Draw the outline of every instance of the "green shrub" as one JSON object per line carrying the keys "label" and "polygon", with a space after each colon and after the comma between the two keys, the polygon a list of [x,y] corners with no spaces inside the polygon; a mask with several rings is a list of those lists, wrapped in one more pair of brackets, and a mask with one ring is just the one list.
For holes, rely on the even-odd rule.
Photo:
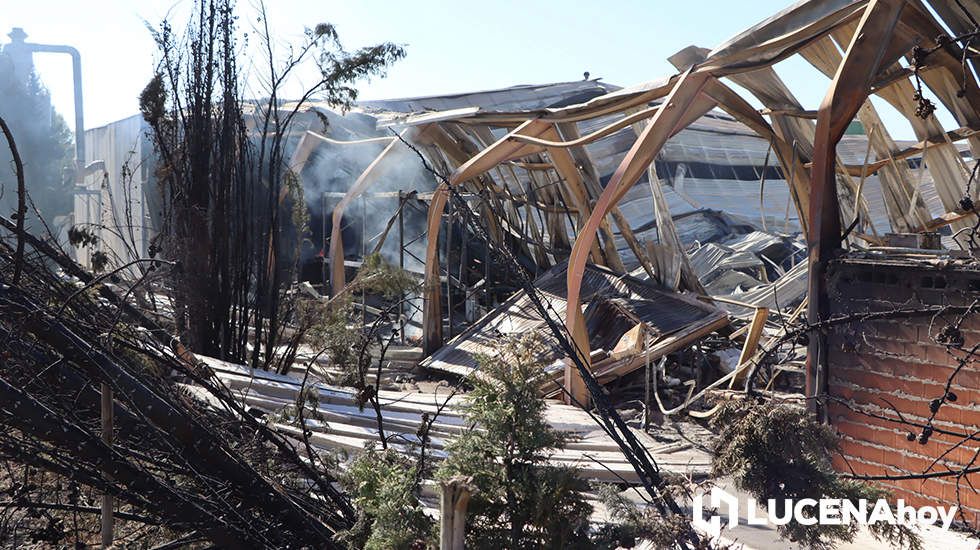
{"label": "green shrub", "polygon": [[[844,478],[832,469],[830,455],[838,449],[838,437],[829,426],[819,424],[801,407],[784,403],[764,404],[731,402],[724,405],[711,423],[720,431],[713,464],[715,474],[733,476],[736,486],[748,492],[761,504],[773,499],[780,506],[784,506],[785,499],[827,498],[872,501],[888,496],[887,491],[870,484]],[[805,547],[816,549],[833,548],[837,542],[851,542],[858,530],[858,524],[803,526],[794,520],[778,528],[781,535]],[[905,546],[913,550],[921,549],[921,540],[915,532],[905,526],[877,523],[868,527],[872,535],[888,542],[894,547]],[[770,512],[782,517],[785,510],[778,509]]]}
{"label": "green shrub", "polygon": [[371,448],[352,461],[343,481],[346,489],[353,497],[353,502],[358,512],[358,520],[353,528],[341,534],[340,538],[348,547],[369,550],[381,550],[425,548],[432,535],[433,522],[424,512],[414,493],[415,483],[415,469],[409,458],[392,450],[378,450]]}
{"label": "green shrub", "polygon": [[552,548],[578,548],[591,546],[588,536],[591,508],[580,492],[584,487],[571,468],[557,467],[547,463],[551,455],[565,444],[565,437],[547,424],[544,417],[545,401],[540,396],[534,378],[543,370],[541,341],[531,336],[509,339],[499,355],[478,357],[480,375],[472,379],[473,387],[465,417],[474,426],[447,445],[448,457],[437,472],[437,477],[447,479],[456,476],[471,477],[478,491],[471,499],[467,519],[467,547],[495,549]]}

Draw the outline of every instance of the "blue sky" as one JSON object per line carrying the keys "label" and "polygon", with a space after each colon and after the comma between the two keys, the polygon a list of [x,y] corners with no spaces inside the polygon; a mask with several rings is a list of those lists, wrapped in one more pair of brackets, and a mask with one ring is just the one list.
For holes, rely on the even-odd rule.
{"label": "blue sky", "polygon": [[[528,84],[582,79],[583,70],[610,83],[624,86],[650,80],[674,72],[665,58],[691,44],[710,48],[792,3],[774,0],[721,1],[613,0],[590,2],[511,0],[496,1],[268,0],[270,25],[280,45],[301,42],[303,29],[325,20],[335,24],[347,49],[387,40],[404,45],[409,55],[390,70],[386,78],[360,83],[361,99],[371,99],[441,94]],[[86,124],[90,128],[137,113],[137,95],[152,74],[156,50],[143,21],[158,22],[169,12],[179,26],[191,1],[123,0],[0,0],[0,44],[11,27],[24,27],[29,41],[73,45],[82,52]],[[817,108],[829,81],[801,61],[789,61],[775,67],[807,108]],[[70,61],[47,54],[34,58],[42,78],[51,91],[56,108],[63,113],[72,113]],[[882,114],[896,138],[911,138],[911,132],[897,114],[883,108]],[[254,22],[250,0],[239,0],[245,30]]]}

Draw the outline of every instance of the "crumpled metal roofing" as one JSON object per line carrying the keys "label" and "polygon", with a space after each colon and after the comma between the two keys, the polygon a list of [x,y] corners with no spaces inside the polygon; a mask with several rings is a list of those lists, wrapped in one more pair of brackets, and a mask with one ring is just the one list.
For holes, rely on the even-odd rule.
{"label": "crumpled metal roofing", "polygon": [[746,251],[737,251],[727,246],[714,243],[707,243],[689,254],[692,267],[703,284],[711,282],[722,273],[729,270],[760,268],[764,268],[764,263],[754,252]]}
{"label": "crumpled metal roofing", "polygon": [[721,274],[709,283],[705,284],[705,290],[712,296],[730,296],[736,293],[755,288],[763,284],[762,282],[752,276],[740,271],[728,270]]}
{"label": "crumpled metal roofing", "polygon": [[621,89],[617,86],[602,82],[598,79],[534,85],[519,85],[506,88],[435,96],[362,101],[357,103],[357,108],[378,118],[380,126],[397,125],[414,125],[434,121],[431,115],[443,118],[463,119],[485,113],[530,116],[536,112],[544,114],[569,105],[582,104],[599,97],[605,97]]}
{"label": "crumpled metal roofing", "polygon": [[[618,305],[632,320],[632,325],[622,332],[639,322],[644,323],[652,335],[664,337],[695,324],[709,324],[724,316],[723,311],[688,296],[662,289],[654,283],[628,275],[619,275],[605,268],[587,265],[582,282],[582,300],[594,314],[606,315],[610,310],[599,302]],[[503,304],[445,345],[420,364],[425,367],[466,376],[478,370],[477,356],[496,354],[502,337],[508,335],[518,336],[534,332],[539,333],[546,344],[545,360],[550,364],[543,374],[554,374],[565,368],[558,360],[566,356],[526,293],[520,291]],[[566,262],[554,267],[535,281],[535,286],[556,319],[563,320],[566,308]],[[606,324],[605,330],[593,331],[593,343],[598,344],[594,349],[608,349],[609,343],[617,341],[623,335]],[[586,314],[586,323],[595,318]]]}
{"label": "crumpled metal roofing", "polygon": [[774,260],[778,260],[780,256],[785,256],[785,254],[777,254],[779,248],[786,248],[786,241],[785,237],[761,231],[756,231],[739,237],[733,241],[726,244],[733,250],[739,252],[749,252],[756,254],[767,256]]}
{"label": "crumpled metal roofing", "polygon": [[[799,303],[807,293],[807,261],[801,261],[785,273],[782,277],[771,283],[743,292],[732,293],[731,297],[741,302],[758,307],[766,307],[773,310],[782,310]],[[743,307],[724,305],[727,310],[745,312]]]}

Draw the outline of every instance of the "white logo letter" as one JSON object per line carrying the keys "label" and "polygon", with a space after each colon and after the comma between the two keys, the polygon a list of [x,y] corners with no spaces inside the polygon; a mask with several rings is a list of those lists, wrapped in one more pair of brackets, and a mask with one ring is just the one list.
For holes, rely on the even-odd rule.
{"label": "white logo letter", "polygon": [[[719,538],[721,531],[721,518],[717,515],[713,515],[707,522],[703,517],[704,513],[703,502],[704,493],[696,494],[692,502],[693,508],[693,514],[692,523],[696,528],[700,528],[713,538]],[[711,488],[710,497],[710,507],[717,509],[723,502],[727,504],[729,514],[727,524],[729,529],[734,528],[738,521],[738,511],[739,505],[737,497],[728,493],[716,486]]]}
{"label": "white logo letter", "polygon": [[794,508],[794,517],[799,524],[808,526],[816,524],[818,520],[813,514],[806,516],[803,514],[803,510],[806,506],[811,508],[817,505],[817,501],[814,499],[805,498],[807,499],[802,499],[797,502]]}
{"label": "white logo letter", "polygon": [[839,500],[831,499],[821,499],[819,509],[819,521],[821,525],[840,525],[841,521],[840,508],[841,504]]}
{"label": "white logo letter", "polygon": [[937,507],[937,511],[941,518],[943,523],[942,528],[947,531],[955,517],[955,514],[958,508],[957,505],[949,508]]}

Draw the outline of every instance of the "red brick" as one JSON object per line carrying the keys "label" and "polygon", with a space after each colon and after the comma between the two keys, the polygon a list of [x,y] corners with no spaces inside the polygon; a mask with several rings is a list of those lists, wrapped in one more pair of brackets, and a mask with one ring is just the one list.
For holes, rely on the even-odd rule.
{"label": "red brick", "polygon": [[874,330],[876,335],[881,338],[896,340],[907,343],[919,342],[919,337],[918,326],[901,322],[891,322],[889,323],[877,323]]}
{"label": "red brick", "polygon": [[[894,457],[901,460],[901,469],[909,473],[917,474],[926,472],[932,464],[933,460],[925,457],[915,455],[908,452],[896,452]],[[934,466],[931,470],[935,470]]]}
{"label": "red brick", "polygon": [[968,442],[951,450],[962,438],[934,432],[927,444],[923,445],[916,440],[908,441],[906,435],[910,431],[917,437],[922,430],[902,424],[851,412],[855,415],[854,419],[842,415],[834,418],[834,425],[841,434],[888,447],[895,453],[883,457],[883,463],[908,470],[913,473],[920,473],[921,469],[907,463],[905,457],[910,456],[930,461],[949,450],[944,459],[957,464],[965,464],[971,461],[980,441]]}
{"label": "red brick", "polygon": [[916,332],[916,342],[923,344],[935,344],[935,335],[938,334],[938,328],[931,330],[928,324],[918,324]]}
{"label": "red brick", "polygon": [[885,466],[885,451],[881,448],[857,439],[853,439],[849,437],[845,437],[841,442],[841,450],[846,457],[855,457],[869,463]]}
{"label": "red brick", "polygon": [[903,414],[913,414],[923,416],[928,416],[929,412],[928,401],[922,398],[906,394],[897,395],[880,391],[872,387],[866,388],[852,389],[855,401],[858,403],[874,404],[889,410],[894,406]]}
{"label": "red brick", "polygon": [[[833,458],[835,469],[853,468],[859,473],[877,475],[902,471],[920,473],[931,466],[936,457],[943,456],[933,471],[955,468],[973,461],[980,441],[969,441],[957,446],[963,437],[934,433],[926,445],[906,439],[909,430],[917,437],[921,430],[881,418],[874,418],[850,408],[863,409],[887,417],[894,416],[890,402],[910,421],[924,424],[930,416],[929,402],[944,395],[946,384],[965,351],[948,349],[933,340],[946,323],[942,319],[930,327],[930,317],[910,317],[859,322],[834,328],[830,335],[830,391],[833,396],[847,401],[847,405],[831,402],[828,406],[829,418],[840,434],[842,456]],[[831,275],[832,312],[839,313],[893,310],[899,303],[905,306],[970,303],[980,295],[969,286],[977,275],[955,270],[943,271],[947,284],[942,289],[922,287],[922,276],[937,277],[935,270],[920,270],[913,266],[874,266],[875,274],[899,279],[900,284],[867,284],[857,281],[857,273],[870,267],[844,264],[834,265]],[[935,415],[934,428],[971,434],[980,427],[980,357],[976,357],[956,374],[951,387],[958,397],[955,403],[946,402]],[[956,479],[931,478],[924,480],[895,480],[884,484],[894,489],[896,496],[920,505],[949,504],[956,499]],[[960,496],[968,518],[980,523],[980,495],[962,482]],[[980,314],[965,318],[960,326],[968,348],[980,340]],[[980,475],[972,475],[971,480],[980,489]]]}
{"label": "red brick", "polygon": [[846,421],[835,425],[840,434],[864,441],[869,442],[888,447],[894,447],[897,435],[893,429],[882,427],[872,423],[861,423]]}
{"label": "red brick", "polygon": [[[959,357],[963,355],[955,355],[953,351],[943,346],[935,345],[923,345],[923,349],[925,352],[925,361],[939,365],[955,365]],[[916,355],[921,357],[920,353],[916,353]]]}
{"label": "red brick", "polygon": [[948,403],[943,404],[937,416],[937,419],[948,422],[957,426],[959,431],[966,433],[971,433],[975,431],[980,424],[980,411],[974,407],[965,407],[960,405],[960,399],[956,404]]}

